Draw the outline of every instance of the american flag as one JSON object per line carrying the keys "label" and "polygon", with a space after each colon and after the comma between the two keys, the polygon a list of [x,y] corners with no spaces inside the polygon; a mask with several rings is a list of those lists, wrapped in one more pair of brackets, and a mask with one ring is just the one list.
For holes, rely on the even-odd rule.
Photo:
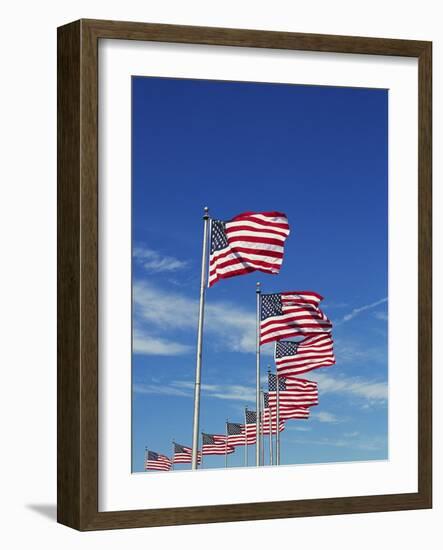
{"label": "american flag", "polygon": [[[269,435],[270,431],[271,431],[273,435],[277,433],[277,427],[276,410],[269,407],[269,396],[268,392],[263,392],[264,400],[264,409],[262,412],[262,431],[263,435]],[[285,423],[283,418],[279,418],[279,432],[283,431],[285,427]]]}
{"label": "american flag", "polygon": [[247,445],[245,444],[251,445],[255,443],[255,432],[250,434],[248,430],[245,434],[245,426],[239,423],[235,423],[227,422],[226,426],[228,435],[227,438],[228,445],[235,447],[236,446]]}
{"label": "american flag", "polygon": [[[289,406],[287,402],[280,400],[281,391],[286,391],[286,379],[278,377],[279,401],[279,420],[302,419],[309,419],[309,410],[308,406],[295,406],[291,403]],[[268,375],[268,383],[269,393],[264,396],[268,395],[268,404],[269,402],[269,395],[272,395],[271,409],[273,416],[277,416],[277,376],[270,372]]]}
{"label": "american flag", "polygon": [[[274,374],[269,372],[268,375],[268,391],[273,392],[277,391],[277,376]],[[279,390],[285,390],[285,382],[283,378],[279,378],[278,381]]]}
{"label": "american flag", "polygon": [[297,336],[304,336],[308,334],[325,333],[331,332],[332,328],[332,324],[319,307],[319,303],[324,298],[315,292],[307,291],[293,291],[277,294],[263,294],[261,297],[261,313],[260,334],[261,344],[281,340],[285,338]]}
{"label": "american flag", "polygon": [[257,270],[275,274],[279,272],[283,259],[285,241],[290,232],[286,215],[278,212],[265,212],[259,213],[247,212],[239,215],[229,221],[211,220],[209,282],[209,286],[215,284],[218,280],[244,274]]}
{"label": "american flag", "polygon": [[251,445],[256,443],[256,412],[251,410],[246,409],[245,414],[245,424],[243,425],[243,429],[247,438],[247,445]]}
{"label": "american flag", "polygon": [[221,435],[211,434],[202,433],[202,455],[217,455],[232,454],[235,450],[235,448],[226,445],[226,436]]}
{"label": "american flag", "polygon": [[145,470],[151,470],[170,471],[172,463],[170,459],[166,456],[152,451],[147,451],[145,458]]}
{"label": "american flag", "polygon": [[[177,464],[180,463],[192,463],[192,448],[174,442],[174,450],[173,463]],[[198,451],[197,456],[199,465],[201,462],[201,451]]]}
{"label": "american flag", "polygon": [[284,376],[290,376],[297,375],[322,367],[331,366],[335,364],[335,358],[333,348],[333,340],[331,334],[325,332],[324,334],[312,335],[305,337],[301,342],[281,341],[276,342],[275,349],[275,358],[278,374]]}
{"label": "american flag", "polygon": [[253,410],[246,409],[246,414],[245,418],[246,422],[247,425],[252,424],[256,425],[257,415],[256,416],[256,411],[251,411]]}
{"label": "american flag", "polygon": [[[308,407],[318,404],[318,386],[317,382],[307,380],[298,378],[279,378],[279,403],[280,413],[284,408],[303,407]],[[276,390],[273,391],[269,391],[269,405],[271,409],[276,409]],[[276,375],[270,375],[274,377]]]}

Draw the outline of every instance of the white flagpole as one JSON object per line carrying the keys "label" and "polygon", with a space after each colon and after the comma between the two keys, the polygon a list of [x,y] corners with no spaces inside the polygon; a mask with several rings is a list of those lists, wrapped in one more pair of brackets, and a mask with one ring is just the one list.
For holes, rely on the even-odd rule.
{"label": "white flagpole", "polygon": [[256,331],[257,329],[256,338],[256,416],[256,466],[260,466],[260,446],[261,442],[260,439],[260,326],[261,304],[261,297],[260,282],[257,282],[256,287],[256,296],[257,302],[256,309]]}
{"label": "white flagpole", "polygon": [[175,440],[172,440],[172,448],[171,465],[171,470],[174,470],[174,465],[175,447]]}
{"label": "white flagpole", "polygon": [[201,434],[201,455],[200,464],[200,468],[203,468],[203,448],[202,450],[203,444],[203,431]]}
{"label": "white flagpole", "polygon": [[225,434],[226,438],[225,441],[225,468],[227,468],[227,449],[228,431],[228,419],[226,419],[225,430]]}
{"label": "white flagpole", "polygon": [[244,465],[248,467],[248,438],[247,419],[247,407],[245,407],[244,416],[245,436],[245,444],[244,449],[245,447],[244,461]]}
{"label": "white flagpole", "polygon": [[199,421],[200,407],[201,372],[202,360],[202,346],[204,315],[204,309],[207,269],[208,251],[208,238],[209,208],[205,206],[203,219],[204,221],[203,244],[202,253],[201,276],[199,314],[197,340],[197,355],[195,380],[194,399],[193,437],[192,442],[192,469],[196,470],[198,466]]}
{"label": "white flagpole", "polygon": [[265,464],[264,455],[265,457],[264,448],[264,393],[262,388],[261,390],[261,444],[261,464],[263,465]]}
{"label": "white flagpole", "polygon": [[276,371],[276,464],[280,466],[280,436],[279,423],[280,419],[279,408],[279,380],[278,371]]}
{"label": "white flagpole", "polygon": [[[273,449],[272,428],[272,408],[270,407],[269,398],[269,394],[268,397],[268,402],[269,414],[268,418],[269,432],[269,441],[270,461],[270,465],[273,465]],[[271,373],[271,369],[272,368],[268,367],[268,382],[269,380],[269,374]]]}
{"label": "white flagpole", "polygon": [[144,461],[144,466],[143,470],[146,471],[147,459],[148,451],[148,447],[146,446],[145,445]]}

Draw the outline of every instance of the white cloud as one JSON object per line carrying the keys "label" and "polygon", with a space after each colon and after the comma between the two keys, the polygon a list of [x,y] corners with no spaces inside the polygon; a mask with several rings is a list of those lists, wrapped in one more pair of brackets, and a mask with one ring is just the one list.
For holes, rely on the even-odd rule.
{"label": "white cloud", "polygon": [[162,256],[159,252],[143,247],[134,247],[133,254],[134,259],[144,267],[147,271],[152,273],[169,272],[173,272],[187,267],[188,262],[169,256]]}
{"label": "white cloud", "polygon": [[335,323],[336,326],[349,321],[351,320],[362,312],[371,309],[380,305],[386,302],[387,302],[388,298],[386,297],[375,302],[356,308],[355,308],[349,313],[345,315],[342,319]]}
{"label": "white cloud", "polygon": [[285,427],[286,431],[294,431],[307,432],[311,431],[311,427],[299,425],[290,425],[290,424]]}
{"label": "white cloud", "polygon": [[[167,292],[146,282],[135,282],[133,286],[133,301],[135,318],[137,327],[148,327],[155,332],[166,332],[170,333],[172,329],[179,331],[191,331],[196,332],[198,316],[198,300],[187,297],[177,292]],[[255,312],[226,301],[213,303],[208,301],[205,308],[205,333],[210,337],[212,345],[219,345],[228,350],[236,352],[254,353],[256,343],[256,327]],[[265,356],[273,353],[273,346],[264,346],[262,352]]]}
{"label": "white cloud", "polygon": [[135,354],[152,355],[172,356],[185,354],[193,351],[192,346],[182,344],[165,339],[148,335],[137,329],[135,329],[133,335],[133,351]]}
{"label": "white cloud", "polygon": [[385,340],[376,340],[369,345],[367,344],[360,344],[355,339],[351,340],[340,338],[334,338],[334,345],[337,364],[345,364],[368,361],[386,364],[387,360],[387,348],[380,343]]}
{"label": "white cloud", "polygon": [[346,448],[369,451],[379,451],[386,447],[386,439],[379,437],[374,437],[372,438],[363,438],[359,439],[351,438],[323,438],[315,440],[303,439],[291,439],[291,443],[301,444],[305,446],[310,445],[329,446],[341,448],[346,447]]}
{"label": "white cloud", "polygon": [[[203,384],[202,384],[201,389],[205,394],[205,396],[224,400],[232,400],[246,402],[251,402],[255,403],[256,397],[255,390],[252,386],[234,385]],[[177,388],[190,389],[194,389],[194,383],[185,381],[172,381],[172,386]]]}
{"label": "white cloud", "polygon": [[143,394],[161,395],[172,396],[177,396],[190,397],[191,394],[179,388],[175,388],[171,386],[167,385],[157,384],[148,384],[138,383],[133,385],[133,389],[134,393]]}
{"label": "white cloud", "polygon": [[316,420],[320,422],[327,423],[337,423],[342,422],[342,419],[331,413],[326,411],[314,411],[311,416]]}
{"label": "white cloud", "polygon": [[388,321],[388,315],[386,312],[382,311],[376,311],[378,312],[374,312],[374,316],[376,319],[384,321]]}
{"label": "white cloud", "polygon": [[[243,403],[255,403],[256,396],[254,387],[250,386],[236,385],[202,384],[201,389],[205,397],[226,400],[239,401]],[[194,396],[194,381],[175,380],[165,384],[160,382],[155,384],[147,384],[139,383],[134,385],[134,391],[137,393],[180,396],[191,398]]]}
{"label": "white cloud", "polygon": [[388,395],[388,384],[384,381],[372,381],[356,377],[352,378],[338,377],[333,377],[327,374],[313,371],[311,377],[317,381],[319,385],[319,389],[320,393],[334,393],[351,395],[368,400],[373,403],[381,403],[386,402]]}

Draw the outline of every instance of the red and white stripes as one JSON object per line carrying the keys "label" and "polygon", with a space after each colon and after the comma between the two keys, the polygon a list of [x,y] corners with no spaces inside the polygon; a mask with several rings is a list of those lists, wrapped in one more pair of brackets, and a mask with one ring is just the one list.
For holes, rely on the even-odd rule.
{"label": "red and white stripes", "polygon": [[290,232],[286,215],[278,212],[267,212],[259,213],[247,212],[237,216],[228,222],[221,222],[217,220],[211,220],[211,249],[209,271],[209,286],[215,284],[218,280],[244,274],[257,270],[274,274],[278,274],[282,264],[284,252],[284,246],[286,239]]}

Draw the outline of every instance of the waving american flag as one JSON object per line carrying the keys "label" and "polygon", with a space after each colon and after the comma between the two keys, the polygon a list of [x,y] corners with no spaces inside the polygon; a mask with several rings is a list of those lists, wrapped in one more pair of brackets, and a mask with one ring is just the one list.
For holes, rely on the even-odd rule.
{"label": "waving american flag", "polygon": [[[279,378],[279,403],[280,413],[284,408],[303,407],[309,407],[318,404],[318,386],[317,382],[296,378]],[[271,409],[276,409],[276,393],[278,392],[270,390],[268,393],[269,405]],[[270,377],[275,377],[275,375],[270,375]]]}
{"label": "waving american flag", "polygon": [[231,454],[236,450],[231,446],[227,446],[226,435],[222,435],[202,433],[202,455],[220,455]]}
{"label": "waving american flag", "polygon": [[318,304],[322,301],[323,297],[316,293],[311,291],[292,291],[275,294],[262,294],[261,302],[260,343],[264,344],[269,342],[281,340],[288,337],[303,336],[320,333],[329,333],[332,329],[332,323],[320,309]]}
{"label": "waving american flag", "polygon": [[[180,463],[192,463],[192,448],[187,446],[182,445],[174,442],[174,450],[173,463],[177,464]],[[198,453],[198,463],[201,464],[201,450]]]}
{"label": "waving american flag", "polygon": [[324,334],[312,335],[306,336],[303,340],[298,342],[286,341],[280,341],[276,342],[275,351],[275,360],[277,371],[280,376],[290,376],[297,375],[322,367],[331,366],[335,364],[335,358],[333,348],[333,340],[331,334],[325,332]]}
{"label": "waving american flag", "polygon": [[171,469],[172,461],[165,455],[157,453],[153,451],[147,451],[145,458],[145,470],[151,470],[168,471]]}
{"label": "waving american flag", "polygon": [[226,426],[228,435],[227,437],[228,445],[235,447],[235,446],[250,445],[255,443],[255,433],[251,433],[245,430],[245,426],[239,423],[235,423],[227,422]]}
{"label": "waving american flag", "polygon": [[[277,433],[277,429],[276,410],[270,408],[269,403],[269,396],[268,392],[264,392],[264,408],[261,415],[262,419],[262,427],[261,425],[263,435],[275,434]],[[280,432],[285,429],[285,422],[283,418],[279,418],[278,431]]]}
{"label": "waving american flag", "polygon": [[209,286],[215,284],[218,280],[244,274],[257,270],[274,274],[279,273],[283,258],[285,241],[290,232],[286,215],[278,212],[265,212],[259,213],[247,212],[237,216],[229,221],[211,220],[209,282]]}

